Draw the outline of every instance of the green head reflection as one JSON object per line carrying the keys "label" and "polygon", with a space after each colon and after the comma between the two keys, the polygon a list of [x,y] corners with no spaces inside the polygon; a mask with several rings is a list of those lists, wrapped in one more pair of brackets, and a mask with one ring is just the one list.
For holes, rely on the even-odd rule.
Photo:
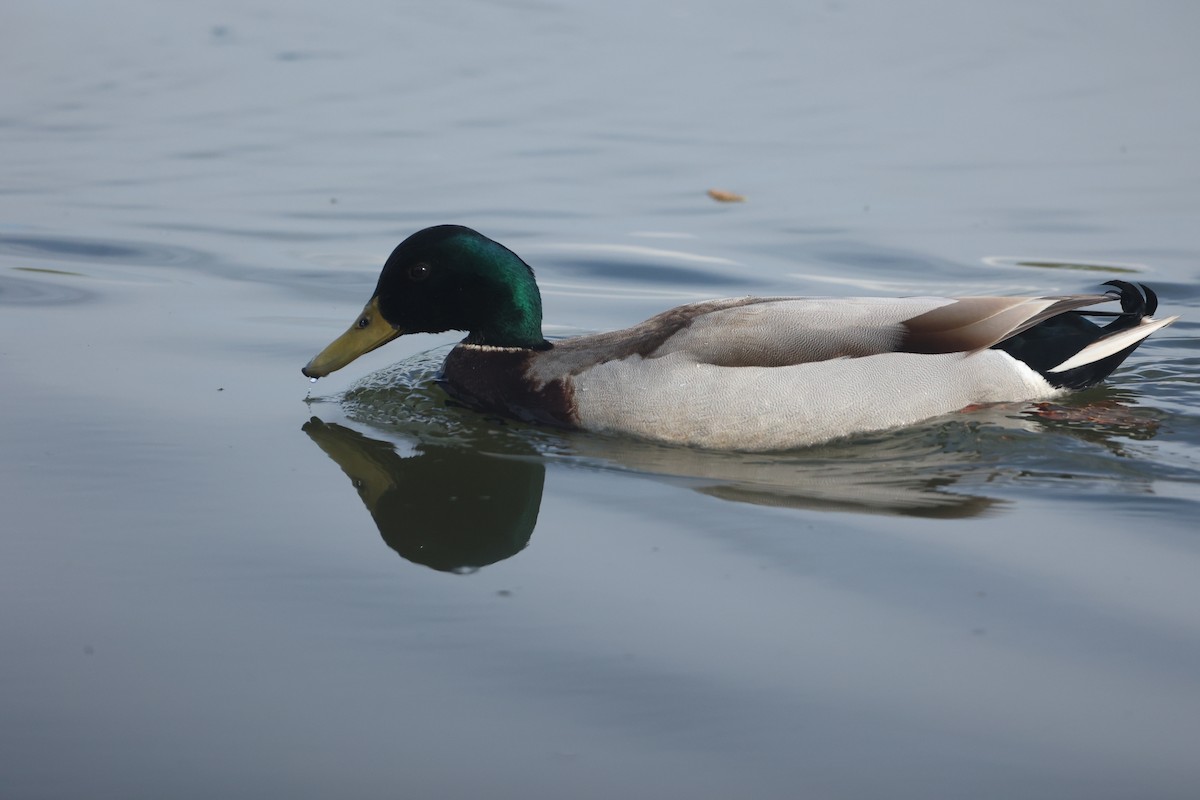
{"label": "green head reflection", "polygon": [[313,417],[302,429],[343,470],[358,491],[385,542],[405,559],[442,571],[471,572],[515,555],[527,546],[537,520],[544,484],[544,465],[535,458],[481,453],[470,448],[420,443],[412,456],[401,456],[391,443],[371,439],[354,430]]}

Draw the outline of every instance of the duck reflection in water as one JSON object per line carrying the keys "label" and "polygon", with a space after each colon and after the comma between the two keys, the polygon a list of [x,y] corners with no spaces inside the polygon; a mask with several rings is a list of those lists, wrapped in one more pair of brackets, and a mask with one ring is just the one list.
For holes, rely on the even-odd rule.
{"label": "duck reflection in water", "polygon": [[[515,555],[528,545],[539,514],[545,475],[544,460],[535,448],[513,450],[517,437],[506,437],[503,454],[489,453],[458,440],[451,445],[417,438],[411,454],[402,456],[393,442],[373,439],[349,428],[313,417],[302,429],[350,478],[385,542],[405,559],[442,571],[467,573]],[[573,438],[569,460],[579,467],[631,473],[726,500],[752,504],[815,510],[962,519],[984,513],[996,502],[989,498],[946,491],[957,479],[940,468],[920,476],[892,469],[896,460],[912,456],[911,442],[859,442],[847,457],[845,448],[819,449],[768,459],[748,454],[710,452],[599,437]],[[958,466],[962,453],[941,454],[937,443],[924,454],[926,468]]]}
{"label": "duck reflection in water", "polygon": [[473,449],[422,442],[416,446],[414,455],[402,457],[391,443],[370,439],[354,430],[313,417],[302,429],[343,470],[358,491],[385,542],[405,559],[440,571],[468,573],[513,556],[526,547],[537,521],[546,470],[538,459],[509,455],[490,455]]}
{"label": "duck reflection in water", "polygon": [[[401,456],[393,442],[375,440],[348,428],[313,417],[302,429],[350,477],[386,543],[406,559],[444,572],[471,572],[519,553],[527,546],[538,518],[545,476],[545,452],[556,452],[555,463],[592,470],[624,472],[733,502],[796,509],[958,520],[999,512],[1008,504],[1001,489],[1020,481],[1025,470],[1071,477],[1079,464],[1071,456],[1078,441],[1098,446],[1087,455],[1121,458],[1125,484],[1144,479],[1127,449],[1130,442],[1152,438],[1158,433],[1154,410],[1133,406],[1122,393],[1107,388],[1076,397],[1072,403],[981,409],[910,429],[772,455],[696,450],[613,437],[573,436],[551,444],[526,432],[489,439],[488,447],[504,453],[481,452],[482,443],[463,429],[441,442],[420,433],[430,422],[421,416],[402,439],[416,442],[411,455]],[[411,396],[384,392],[387,405],[377,409],[359,400],[358,411],[374,410],[381,419],[393,419]],[[1023,461],[1022,468],[996,466],[1014,458]],[[437,406],[441,414],[452,414],[455,409]]]}

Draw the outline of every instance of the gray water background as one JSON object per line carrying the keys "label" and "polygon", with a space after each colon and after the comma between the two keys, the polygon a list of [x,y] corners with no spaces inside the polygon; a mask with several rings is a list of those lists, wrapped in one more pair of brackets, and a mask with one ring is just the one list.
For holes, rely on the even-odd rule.
{"label": "gray water background", "polygon": [[[1188,2],[611,2],[54,2],[7,4],[0,28],[0,797],[318,797],[1191,798],[1200,793],[1200,431],[1198,405],[1200,7]],[[415,229],[442,221],[472,225],[517,250],[538,270],[551,335],[617,328],[683,301],[740,294],[1005,294],[1089,291],[1112,277],[1145,281],[1182,320],[1145,344],[1107,386],[1051,406],[997,408],[795,453],[755,456],[706,453],[503,424],[445,404],[430,378],[452,335],[404,338],[311,387],[298,368],[354,319],[391,247]],[[709,187],[745,193],[745,204],[714,203]]]}

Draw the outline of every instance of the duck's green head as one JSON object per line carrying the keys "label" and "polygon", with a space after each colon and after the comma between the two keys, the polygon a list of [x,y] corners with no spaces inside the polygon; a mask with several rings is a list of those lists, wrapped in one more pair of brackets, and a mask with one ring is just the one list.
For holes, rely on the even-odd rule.
{"label": "duck's green head", "polygon": [[541,330],[542,315],[540,294],[530,267],[511,250],[471,229],[455,225],[441,225],[418,231],[396,247],[384,266],[374,293],[353,325],[307,364],[302,371],[308,377],[319,378],[345,366],[355,359],[403,334],[455,330],[467,331],[467,342],[503,347],[542,349],[548,347]]}

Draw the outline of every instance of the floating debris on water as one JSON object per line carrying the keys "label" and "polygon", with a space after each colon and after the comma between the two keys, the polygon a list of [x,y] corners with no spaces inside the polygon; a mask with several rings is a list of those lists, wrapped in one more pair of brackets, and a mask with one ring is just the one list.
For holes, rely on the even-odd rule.
{"label": "floating debris on water", "polygon": [[709,197],[719,202],[743,202],[746,200],[745,196],[734,192],[714,188],[706,191]]}

